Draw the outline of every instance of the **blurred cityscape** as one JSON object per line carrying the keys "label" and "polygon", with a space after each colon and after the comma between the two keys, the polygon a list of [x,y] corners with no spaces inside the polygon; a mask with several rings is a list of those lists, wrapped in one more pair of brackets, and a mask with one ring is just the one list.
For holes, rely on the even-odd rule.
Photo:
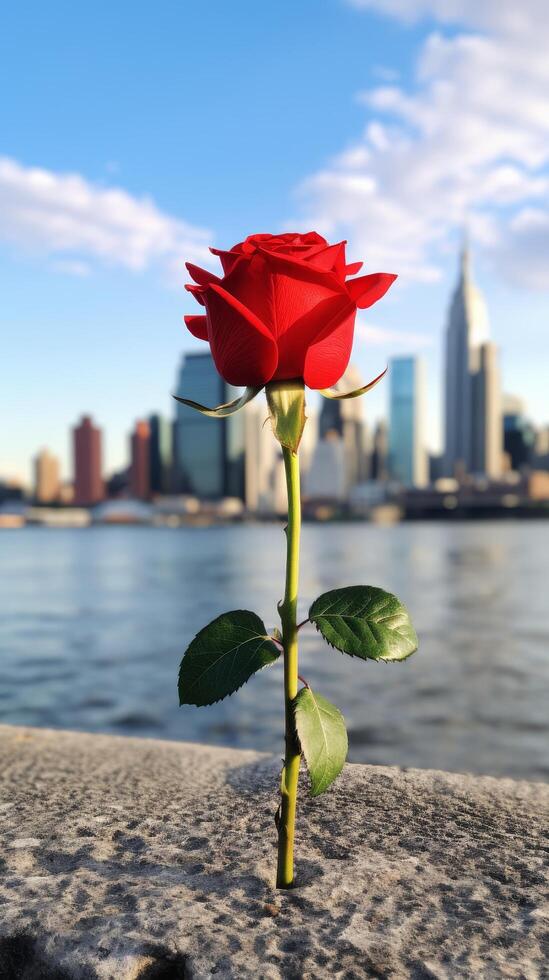
{"label": "blurred cityscape", "polygon": [[[426,376],[420,356],[392,357],[389,366],[389,416],[370,429],[364,417],[364,399],[324,400],[318,414],[310,411],[300,451],[305,515],[308,519],[355,518],[391,523],[404,518],[549,515],[549,424],[537,429],[527,418],[521,396],[501,391],[497,346],[490,338],[486,304],[473,278],[469,249],[463,246],[457,284],[450,303],[445,335],[444,396],[444,450],[439,456],[427,453],[424,427]],[[82,526],[92,523],[146,523],[174,525],[254,518],[267,519],[284,514],[286,507],[284,471],[278,443],[264,434],[268,409],[261,397],[227,420],[211,420],[178,403],[172,420],[157,414],[137,421],[129,437],[128,467],[105,477],[102,460],[103,433],[90,416],[83,416],[72,432],[72,480],[62,480],[59,459],[45,447],[34,458],[34,485],[31,489],[0,479],[0,527],[18,527],[30,522],[59,526]],[[175,393],[211,406],[230,400],[236,392],[218,376],[209,353],[188,353],[183,356]],[[359,387],[364,382],[351,365],[337,387],[343,392]]]}

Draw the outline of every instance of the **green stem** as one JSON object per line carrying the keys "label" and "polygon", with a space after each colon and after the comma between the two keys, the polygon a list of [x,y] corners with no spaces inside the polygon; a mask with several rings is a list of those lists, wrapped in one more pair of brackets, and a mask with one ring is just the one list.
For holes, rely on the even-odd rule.
{"label": "green stem", "polygon": [[286,578],[284,599],[280,609],[284,655],[285,733],[285,759],[281,782],[281,800],[278,842],[277,887],[288,888],[292,886],[294,877],[293,860],[295,820],[300,759],[300,751],[295,728],[295,721],[292,703],[298,693],[298,670],[297,605],[301,519],[300,478],[298,454],[283,446],[283,455],[287,485],[288,503]]}

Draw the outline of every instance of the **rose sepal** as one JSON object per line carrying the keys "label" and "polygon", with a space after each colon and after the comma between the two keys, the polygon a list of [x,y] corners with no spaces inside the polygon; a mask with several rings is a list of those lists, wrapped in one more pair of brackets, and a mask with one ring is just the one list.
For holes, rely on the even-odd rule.
{"label": "rose sepal", "polygon": [[216,418],[221,418],[229,416],[238,411],[254,398],[261,391],[263,386],[249,386],[245,390],[239,397],[232,401],[218,406],[214,408],[209,408],[197,402],[174,395],[172,397],[180,403],[197,411],[206,416]]}
{"label": "rose sepal", "polygon": [[383,372],[367,384],[353,391],[341,393],[336,388],[320,389],[320,394],[326,398],[336,400],[344,400],[358,397],[369,391],[379,383],[388,371],[388,367],[386,367]]}

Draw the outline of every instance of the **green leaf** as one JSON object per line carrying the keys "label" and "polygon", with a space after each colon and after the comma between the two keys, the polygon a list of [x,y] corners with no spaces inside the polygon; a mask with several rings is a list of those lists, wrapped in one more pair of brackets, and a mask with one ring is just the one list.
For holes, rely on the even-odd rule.
{"label": "green leaf", "polygon": [[379,383],[387,372],[388,368],[386,367],[383,372],[370,382],[367,384],[357,389],[351,391],[342,393],[337,390],[337,388],[323,389],[320,390],[320,394],[329,399],[338,400],[344,400],[358,397],[369,391]]}
{"label": "green leaf", "polygon": [[347,734],[343,717],[337,708],[319,694],[315,694],[308,686],[300,690],[293,702],[297,734],[305,757],[310,777],[311,786],[310,793],[314,797],[324,792],[335,779],[343,768],[348,748]]}
{"label": "green leaf", "polygon": [[418,639],[405,607],[397,597],[379,588],[368,586],[354,586],[330,591],[320,596],[310,607],[309,618],[329,644],[342,652],[365,659],[388,661],[401,661],[414,653],[418,645]]}
{"label": "green leaf", "polygon": [[179,402],[207,416],[217,418],[221,418],[229,416],[240,410],[246,404],[254,398],[261,390],[263,386],[256,387],[247,387],[241,396],[231,402],[223,404],[214,408],[209,408],[197,402],[174,395],[173,398]]}
{"label": "green leaf", "polygon": [[255,613],[244,610],[235,610],[219,616],[197,634],[189,646],[181,662],[179,677],[179,694],[180,704],[209,705],[224,698],[238,689],[257,671],[278,659],[280,651],[267,634],[264,624]]}
{"label": "green leaf", "polygon": [[300,380],[289,380],[278,382],[271,382],[266,385],[266,393],[269,411],[274,435],[281,445],[296,454],[300,443],[306,419],[305,412],[305,404],[304,383]]}

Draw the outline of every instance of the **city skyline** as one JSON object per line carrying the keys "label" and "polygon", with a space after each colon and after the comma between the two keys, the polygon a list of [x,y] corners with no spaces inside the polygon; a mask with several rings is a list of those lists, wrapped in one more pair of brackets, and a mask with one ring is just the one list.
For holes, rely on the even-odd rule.
{"label": "city skyline", "polygon": [[[48,443],[47,437],[41,440],[31,449],[26,466],[16,472],[5,467],[4,459],[0,458],[0,479],[14,479],[28,486],[32,483],[33,459],[40,447],[48,449],[60,462],[61,480],[65,481],[70,478],[71,462],[70,437],[65,437],[61,446]],[[428,368],[428,382],[425,400],[432,404],[433,389],[438,389],[440,394],[435,426],[427,424],[425,428],[425,443],[428,452],[436,455],[443,451],[446,443],[445,434],[446,413],[444,388],[440,386],[438,377],[434,377]],[[373,427],[377,422],[388,418],[390,402],[390,377],[369,395],[366,401],[365,410],[369,422]],[[105,472],[110,475],[123,468],[128,430],[124,429],[117,440],[121,445],[117,452],[113,453],[111,444],[112,434],[110,429],[102,447],[107,461]],[[439,373],[442,378],[444,371],[444,360],[447,348],[445,335],[451,308],[451,300],[447,300],[442,317],[437,345],[440,352]],[[537,419],[528,409],[528,398],[524,393],[506,388],[501,380],[501,396],[522,397],[525,404],[525,415],[539,427],[547,424],[549,417],[549,403],[546,415]],[[148,417],[157,414],[161,417],[168,415],[172,402],[171,393],[175,394],[178,388],[178,369],[174,368],[171,373],[174,380],[163,402],[168,402],[165,412],[159,412],[152,405]],[[409,347],[397,345],[397,354],[388,356],[386,366],[399,357],[415,357],[413,344]],[[308,391],[308,401],[313,411],[320,411],[321,406],[316,392]],[[357,352],[363,332],[360,315],[357,324],[353,354]],[[487,316],[485,294],[475,287],[483,312],[482,316]],[[191,341],[191,350],[183,342],[180,346],[183,351],[182,356],[199,353]],[[107,426],[103,425],[99,413],[90,410],[83,413],[95,417],[101,430],[107,430]],[[423,361],[427,362],[425,351],[420,348],[420,355]],[[360,362],[360,358],[352,357],[355,368]],[[503,360],[505,363],[505,352],[497,345]],[[137,411],[136,420],[143,414]],[[438,432],[438,438],[433,435],[434,431]]]}
{"label": "city skyline", "polygon": [[471,472],[481,472],[492,478],[496,478],[502,473],[503,433],[502,423],[503,405],[499,364],[499,349],[490,337],[490,324],[487,306],[482,293],[474,280],[469,246],[465,241],[460,256],[458,281],[451,297],[445,336],[444,393],[444,470],[447,476],[454,476],[458,468]]}
{"label": "city skyline", "polygon": [[[250,232],[315,227],[333,240],[348,239],[350,258],[365,258],[367,269],[393,271],[400,276],[382,308],[359,317],[353,361],[365,379],[377,375],[391,356],[422,352],[428,368],[428,445],[439,447],[441,332],[462,228],[468,224],[478,273],[501,351],[503,391],[528,394],[528,415],[539,425],[548,417],[545,377],[549,286],[547,190],[549,178],[549,116],[545,29],[533,0],[526,0],[512,16],[501,6],[389,0],[304,0],[303,4],[247,5],[244,13],[216,2],[206,51],[184,42],[204,29],[199,8],[133,9],[123,0],[108,15],[109,30],[84,7],[71,7],[52,33],[47,11],[35,4],[7,9],[0,72],[9,98],[0,105],[2,144],[0,151],[0,328],[9,340],[9,365],[0,387],[0,412],[11,421],[0,437],[1,473],[28,476],[28,459],[45,442],[67,463],[66,421],[87,410],[108,432],[107,465],[116,470],[125,455],[127,421],[154,410],[167,414],[177,358],[197,345],[184,339],[181,317],[186,313],[184,259],[207,259],[207,245],[229,246]],[[368,399],[368,415],[379,419],[386,394],[379,389]],[[29,86],[22,49],[44,84]],[[278,65],[281,46],[285,53],[285,71]],[[315,79],[314,91],[298,79]],[[243,50],[248,71],[240,71]]]}
{"label": "city skyline", "polygon": [[[469,243],[464,240],[459,256],[457,281],[450,296],[446,321],[441,330],[445,352],[440,425],[444,433],[442,445],[434,451],[428,440],[425,423],[428,384],[423,357],[411,354],[389,357],[385,413],[374,417],[367,412],[369,397],[352,402],[326,402],[309,390],[309,412],[318,415],[319,441],[325,440],[328,430],[333,429],[345,445],[340,462],[344,470],[341,486],[335,496],[346,495],[351,487],[368,477],[365,466],[367,426],[379,431],[379,424],[387,419],[387,459],[398,450],[402,455],[401,463],[388,463],[389,471],[406,485],[421,486],[428,482],[428,457],[441,456],[441,471],[451,477],[458,471],[483,473],[495,479],[503,472],[504,439],[508,440],[505,403],[520,401],[520,427],[531,423],[521,393],[504,393],[501,388],[498,347],[490,338],[490,324],[487,304],[473,277]],[[115,469],[101,464],[94,495],[97,500],[99,482],[128,468],[136,496],[146,500],[151,493],[166,493],[167,481],[171,491],[196,493],[200,497],[245,496],[244,487],[247,472],[243,453],[248,431],[243,418],[213,423],[172,400],[172,418],[157,412],[137,419],[130,435],[129,452]],[[208,404],[224,403],[237,393],[213,369],[209,353],[196,350],[184,353],[177,369],[174,393]],[[35,474],[40,454],[47,454],[46,467],[54,460],[59,484],[70,482],[70,465],[63,471],[57,454],[47,445],[29,461]],[[215,474],[207,460],[211,441],[217,439],[224,460],[233,452],[236,462],[226,464]],[[340,383],[347,389],[359,387],[363,380],[352,361]],[[336,448],[324,448],[324,472],[339,466]],[[104,430],[99,425],[97,456],[103,460]],[[168,466],[167,457],[175,475],[168,478],[160,472]],[[147,479],[148,493],[143,492],[145,470],[151,474]],[[154,453],[154,475],[149,458],[141,454]],[[394,419],[398,412],[400,433],[397,437]],[[81,425],[90,424],[90,416],[83,415]],[[83,496],[75,484],[75,500]]]}
{"label": "city skyline", "polygon": [[[455,418],[450,411],[447,422],[448,443],[444,454],[428,457],[424,439],[425,374],[422,359],[416,356],[393,358],[390,363],[390,409],[388,423],[380,421],[371,430],[365,418],[363,400],[323,401],[320,413],[311,415],[303,436],[300,459],[304,503],[310,516],[345,513],[365,517],[386,506],[393,521],[396,514],[438,513],[458,506],[457,491],[463,507],[499,509],[534,506],[549,498],[549,426],[537,431],[524,416],[524,402],[516,396],[499,397],[496,345],[488,341],[488,324],[481,297],[472,288],[468,263],[464,254],[447,325],[448,348],[456,356],[455,373],[464,372],[466,383],[460,397],[472,400],[470,436],[460,423],[458,434],[464,443],[456,449]],[[267,517],[285,513],[286,501],[282,457],[273,440],[263,438],[267,414],[256,403],[246,406],[240,415],[227,421],[205,419],[178,402],[172,421],[157,414],[136,421],[128,441],[128,461],[124,469],[105,478],[102,449],[103,433],[87,415],[73,429],[73,482],[60,480],[59,460],[45,448],[34,459],[35,482],[32,497],[36,505],[45,505],[45,522],[146,522],[155,518],[178,524],[184,514],[195,515],[205,506],[209,518],[252,514]],[[228,401],[236,392],[219,377],[209,351],[185,354],[180,365],[178,390],[208,402]],[[10,499],[23,502],[0,482],[0,497],[8,503],[1,516],[11,526],[25,520],[22,510],[10,511]],[[352,364],[336,385],[343,392],[360,386],[362,379]],[[482,309],[481,331],[475,323],[475,307]],[[446,370],[447,381],[454,382],[451,357]],[[50,511],[62,504],[57,518]],[[77,505],[70,518],[66,507]]]}

